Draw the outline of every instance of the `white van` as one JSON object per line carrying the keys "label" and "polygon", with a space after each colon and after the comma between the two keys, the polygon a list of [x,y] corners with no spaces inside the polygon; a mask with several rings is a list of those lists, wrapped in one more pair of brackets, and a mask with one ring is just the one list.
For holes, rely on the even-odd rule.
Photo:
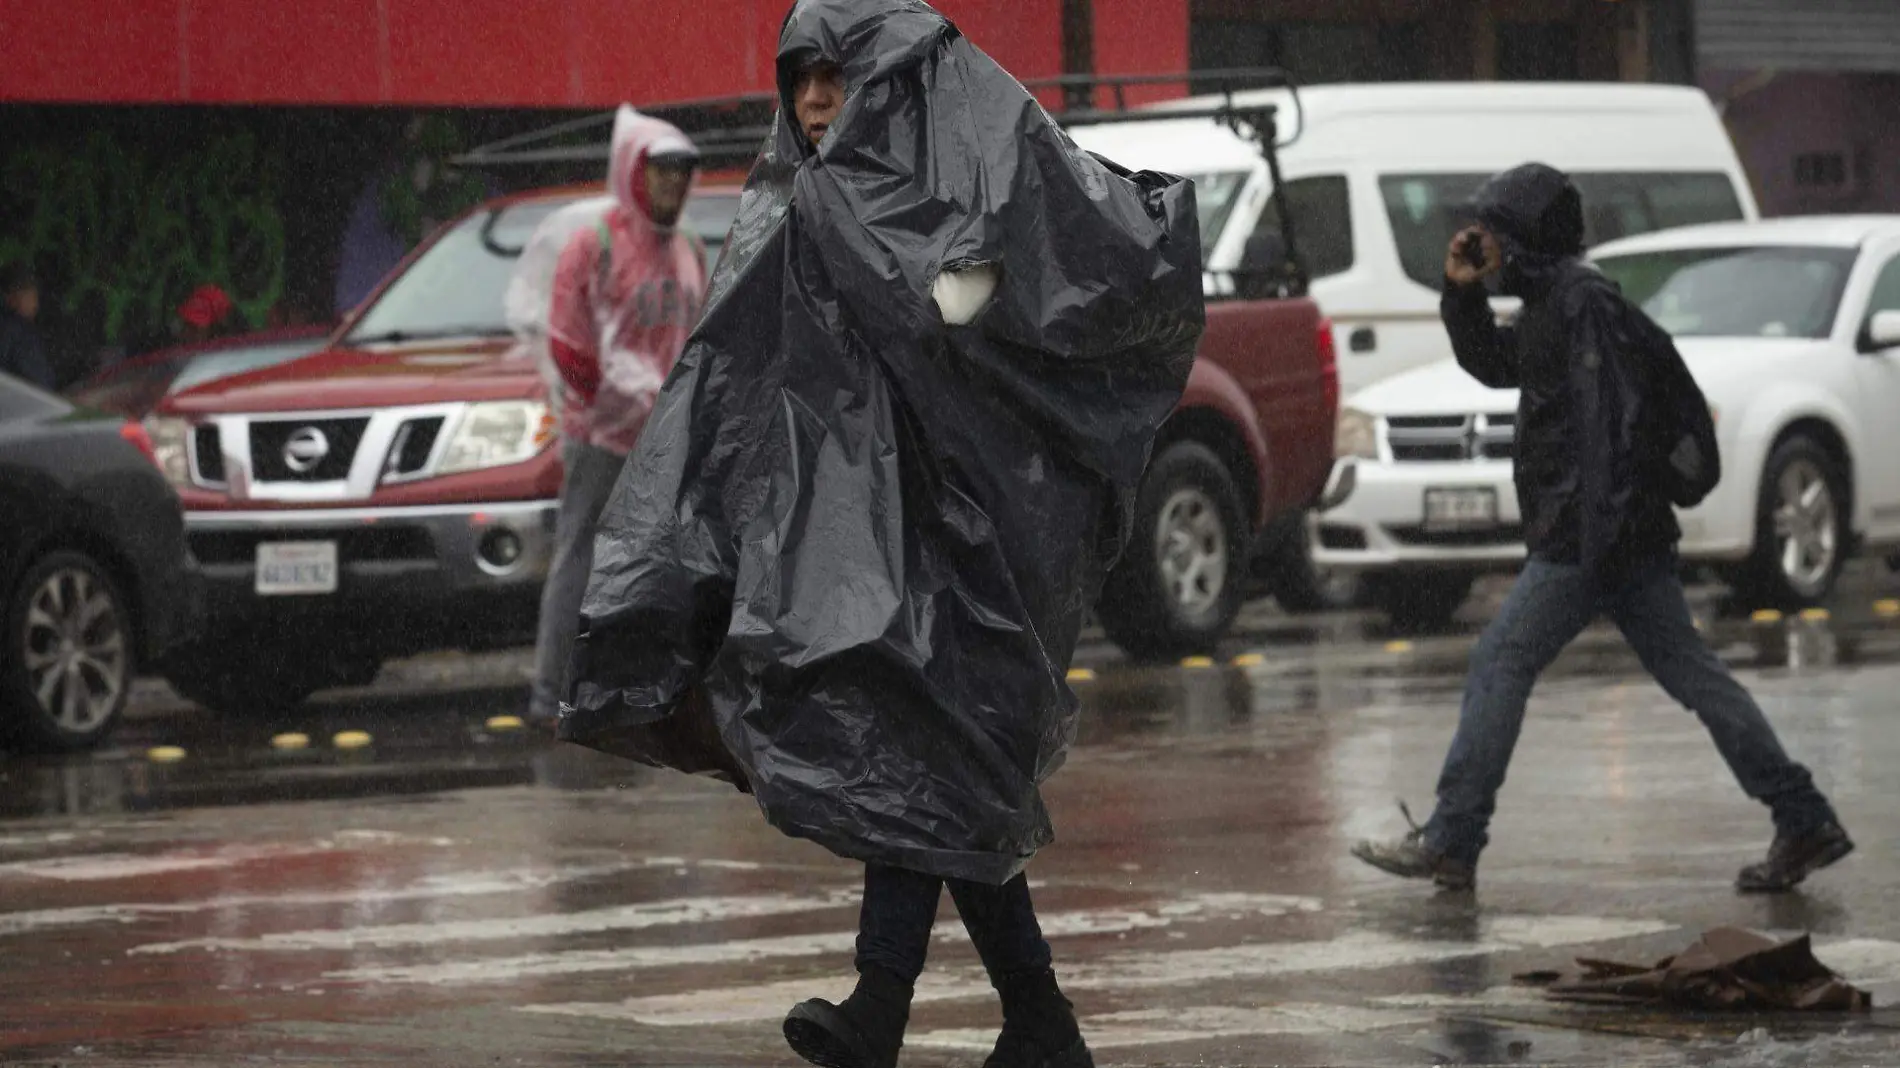
{"label": "white van", "polygon": [[[1437,313],[1445,246],[1461,222],[1458,210],[1487,176],[1524,162],[1541,161],[1572,173],[1585,198],[1589,244],[1681,225],[1757,218],[1757,206],[1731,143],[1707,96],[1695,88],[1617,83],[1494,83],[1319,85],[1292,94],[1277,89],[1236,93],[1236,105],[1271,103],[1279,107],[1281,167],[1300,252],[1312,278],[1311,293],[1335,324],[1342,396],[1403,370],[1452,355]],[[1211,119],[1082,126],[1070,131],[1078,144],[1127,166],[1160,170],[1195,178],[1209,271],[1234,270],[1251,235],[1277,229],[1266,164],[1252,144]],[[1214,103],[1206,96],[1183,104]]]}

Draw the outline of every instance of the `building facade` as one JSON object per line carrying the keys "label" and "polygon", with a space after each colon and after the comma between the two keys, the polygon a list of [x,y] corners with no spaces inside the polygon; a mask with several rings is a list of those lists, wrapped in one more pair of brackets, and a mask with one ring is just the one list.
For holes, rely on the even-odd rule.
{"label": "building facade", "polygon": [[1695,0],[1695,43],[1699,82],[1716,103],[1747,166],[1766,214],[1787,214],[1900,211],[1900,3],[1893,0]]}

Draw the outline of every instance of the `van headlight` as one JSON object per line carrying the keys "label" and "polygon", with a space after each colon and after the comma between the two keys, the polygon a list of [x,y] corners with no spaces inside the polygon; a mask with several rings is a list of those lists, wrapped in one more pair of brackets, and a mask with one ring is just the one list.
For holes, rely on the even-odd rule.
{"label": "van headlight", "polygon": [[1357,409],[1348,407],[1341,409],[1336,423],[1335,458],[1356,458],[1374,460],[1379,458],[1375,416]]}
{"label": "van headlight", "polygon": [[436,474],[449,474],[497,467],[523,462],[538,454],[553,441],[556,433],[555,421],[547,405],[530,401],[471,403],[459,419]]}
{"label": "van headlight", "polygon": [[151,416],[144,420],[144,427],[153,447],[153,452],[163,477],[174,487],[185,487],[191,485],[190,467],[188,449],[192,428],[188,420],[172,417]]}

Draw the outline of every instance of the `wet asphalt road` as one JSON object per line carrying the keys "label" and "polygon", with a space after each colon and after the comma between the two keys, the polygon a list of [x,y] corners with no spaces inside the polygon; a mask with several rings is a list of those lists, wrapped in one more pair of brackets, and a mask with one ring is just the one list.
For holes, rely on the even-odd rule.
{"label": "wet asphalt road", "polygon": [[[1817,619],[1723,619],[1708,590],[1696,594],[1711,636],[1842,811],[1861,851],[1795,895],[1737,897],[1729,881],[1767,843],[1767,815],[1738,792],[1696,722],[1650,685],[1612,631],[1591,632],[1548,675],[1534,702],[1475,896],[1440,896],[1362,868],[1345,854],[1353,839],[1402,831],[1396,797],[1423,815],[1455,716],[1465,657],[1484,605],[1453,635],[1397,636],[1360,614],[1296,621],[1259,608],[1218,659],[1138,668],[1096,643],[1082,654],[1083,740],[1048,792],[1059,837],[1030,870],[1060,968],[1102,1064],[1900,1064],[1900,912],[1891,899],[1900,735],[1900,582],[1876,574]],[[151,685],[107,753],[0,766],[0,1064],[798,1064],[777,1035],[778,1019],[796,999],[848,991],[857,870],[814,847],[778,836],[736,792],[560,746],[487,723],[525,705],[525,654],[429,658],[391,667],[373,690],[327,695],[295,714],[219,720]],[[1586,956],[1653,961],[1717,924],[1814,933],[1817,956],[1875,995],[1876,1012],[1859,1017],[1713,1017],[1554,1005],[1509,977]],[[999,1023],[995,1004],[947,899],[903,1063],[979,1065]],[[332,737],[365,730],[368,746],[339,751]],[[307,734],[303,750],[273,749],[273,735]],[[160,744],[184,750],[172,764],[149,759]]]}

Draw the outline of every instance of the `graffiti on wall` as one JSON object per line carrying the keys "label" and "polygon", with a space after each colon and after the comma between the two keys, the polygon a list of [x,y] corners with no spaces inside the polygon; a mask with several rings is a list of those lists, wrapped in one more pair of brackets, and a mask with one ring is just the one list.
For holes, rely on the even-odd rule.
{"label": "graffiti on wall", "polygon": [[81,142],[36,146],[9,153],[0,176],[15,229],[0,235],[0,264],[27,260],[48,284],[48,297],[61,317],[88,327],[85,332],[107,345],[170,335],[179,303],[200,284],[216,284],[229,295],[242,322],[260,328],[284,292],[286,241],[279,196],[283,174],[282,159],[246,131],[210,137],[193,151],[151,152],[96,132]]}

